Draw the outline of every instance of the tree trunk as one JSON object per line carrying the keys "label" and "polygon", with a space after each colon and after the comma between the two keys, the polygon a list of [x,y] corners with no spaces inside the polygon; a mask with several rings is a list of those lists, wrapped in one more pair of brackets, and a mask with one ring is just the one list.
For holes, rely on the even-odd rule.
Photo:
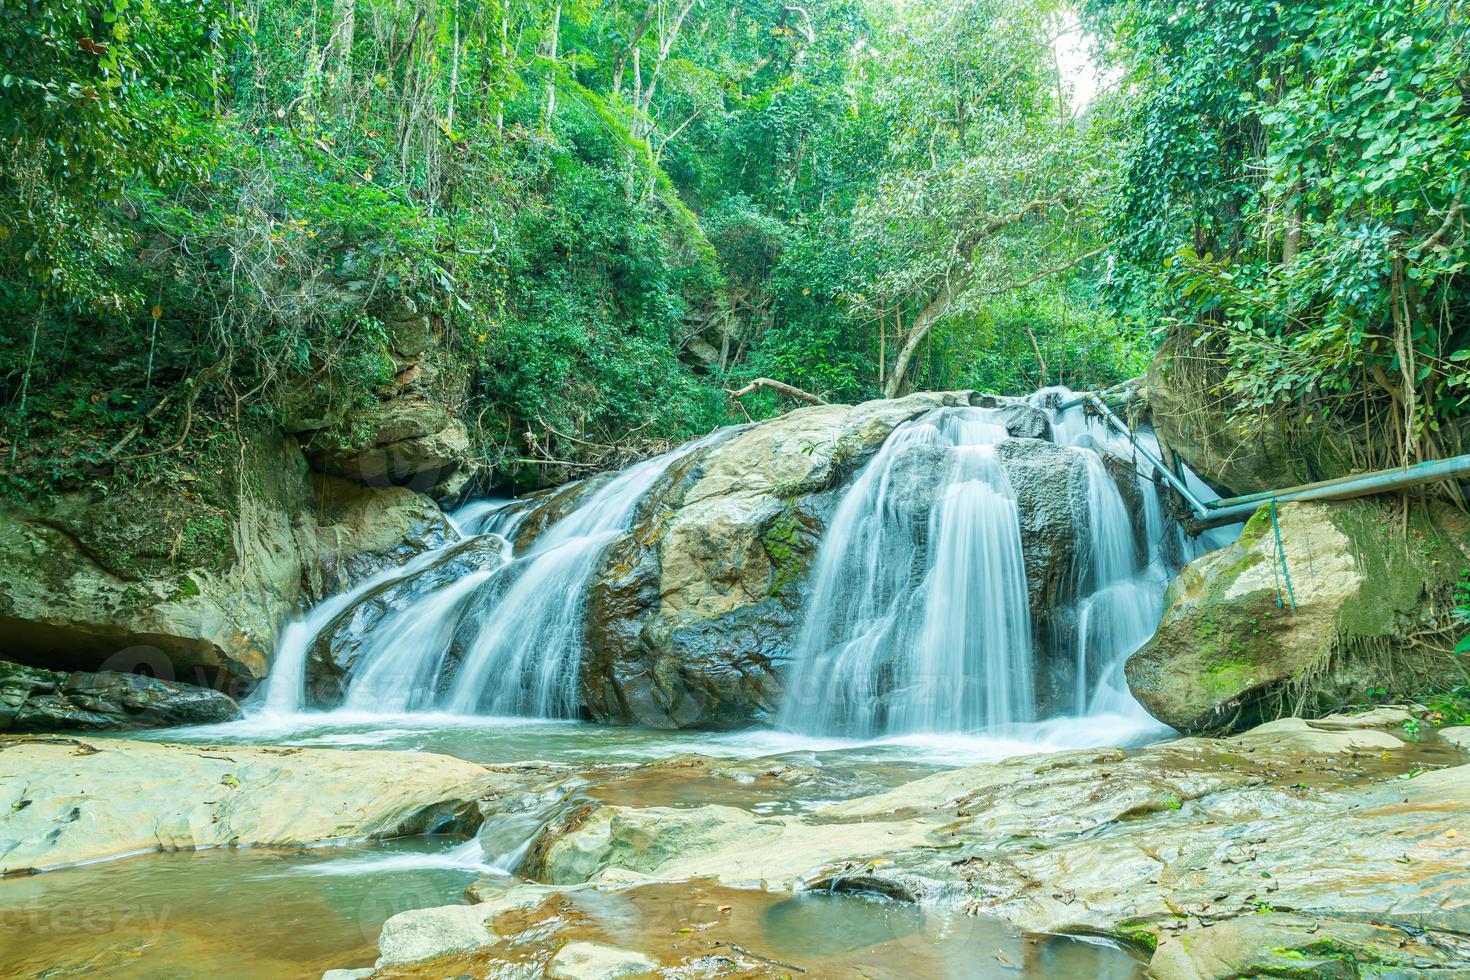
{"label": "tree trunk", "polygon": [[547,54],[552,64],[552,77],[548,78],[545,118],[545,125],[549,130],[555,110],[556,90],[554,72],[558,55],[559,39],[559,28],[561,13],[561,3],[556,3],[551,23],[551,31]]}
{"label": "tree trunk", "polygon": [[339,105],[345,104],[351,76],[351,54],[355,36],[355,0],[333,0],[332,25],[324,60],[328,78],[328,85],[334,101]]}
{"label": "tree trunk", "polygon": [[614,94],[620,94],[625,70],[629,60],[633,55],[642,39],[652,24],[658,12],[658,0],[651,0],[643,16],[636,26],[627,44],[619,53],[615,61],[612,79],[612,90]]}
{"label": "tree trunk", "polygon": [[766,388],[800,401],[815,405],[826,405],[826,401],[818,396],[788,384],[768,378],[761,377],[753,380],[741,389],[727,392],[732,398],[738,399],[761,388]]}
{"label": "tree trunk", "polygon": [[891,373],[884,387],[884,397],[895,398],[902,389],[907,371],[917,350],[927,337],[935,324],[946,314],[953,303],[968,287],[973,277],[968,257],[982,241],[1056,202],[1048,200],[1033,200],[1020,207],[1017,211],[990,220],[969,232],[955,246],[955,253],[966,258],[960,268],[947,275],[940,289],[928,301],[912,324],[902,346],[894,356]]}

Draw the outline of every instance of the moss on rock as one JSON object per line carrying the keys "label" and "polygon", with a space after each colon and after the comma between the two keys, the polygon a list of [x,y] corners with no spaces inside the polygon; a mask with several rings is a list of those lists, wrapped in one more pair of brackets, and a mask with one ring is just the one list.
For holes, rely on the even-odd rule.
{"label": "moss on rock", "polygon": [[1363,698],[1370,687],[1407,697],[1428,686],[1449,684],[1462,673],[1454,658],[1443,652],[1453,621],[1452,589],[1458,572],[1470,559],[1470,523],[1461,513],[1435,504],[1415,506],[1407,522],[1378,500],[1358,500],[1335,503],[1287,503],[1276,508],[1282,543],[1280,552],[1269,506],[1256,512],[1235,544],[1192,561],[1169,590],[1164,617],[1154,637],[1128,661],[1127,676],[1134,693],[1156,717],[1187,732],[1226,729],[1294,713],[1314,715]]}

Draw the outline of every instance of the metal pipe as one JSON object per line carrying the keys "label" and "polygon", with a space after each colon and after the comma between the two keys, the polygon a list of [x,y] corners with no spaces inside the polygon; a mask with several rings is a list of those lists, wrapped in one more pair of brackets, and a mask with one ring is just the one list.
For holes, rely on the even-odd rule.
{"label": "metal pipe", "polygon": [[1280,489],[1255,492],[1217,500],[1209,504],[1213,508],[1224,508],[1253,502],[1258,503],[1268,502],[1273,496],[1280,500],[1284,495],[1305,490],[1344,484],[1358,480],[1370,473],[1383,472],[1396,472],[1402,467],[1393,470],[1351,474],[1333,479],[1302,484]]}
{"label": "metal pipe", "polygon": [[1094,407],[1108,424],[1127,437],[1137,452],[1144,457],[1185,500],[1196,515],[1202,518],[1209,512],[1209,508],[1191,491],[1187,484],[1150,451],[1140,443],[1132,431],[1097,395],[1090,393],[1084,396],[1086,403]]}
{"label": "metal pipe", "polygon": [[1245,520],[1252,516],[1261,505],[1273,499],[1279,503],[1295,501],[1347,499],[1451,479],[1470,478],[1470,454],[1423,462],[1408,467],[1380,471],[1313,484],[1285,491],[1266,492],[1260,500],[1252,499],[1208,508],[1208,513],[1186,523],[1186,528],[1193,533]]}
{"label": "metal pipe", "polygon": [[1064,411],[1082,404],[1092,397],[1117,397],[1125,403],[1144,396],[1144,390],[1127,387],[1119,391],[1115,388],[1106,390],[1100,393],[1096,392],[1084,392],[1062,402],[1057,407],[1057,411]]}

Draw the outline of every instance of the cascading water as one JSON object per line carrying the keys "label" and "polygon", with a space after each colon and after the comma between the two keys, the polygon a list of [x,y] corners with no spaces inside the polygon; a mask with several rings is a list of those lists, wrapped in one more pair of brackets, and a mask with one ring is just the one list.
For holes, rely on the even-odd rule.
{"label": "cascading water", "polygon": [[[1165,525],[1160,488],[1147,463],[1139,459],[1126,438],[1087,413],[1080,404],[1052,412],[1053,440],[1074,448],[1085,456],[1089,479],[1086,522],[1078,541],[1079,553],[1089,557],[1080,574],[1091,577],[1079,587],[1076,609],[1075,661],[1078,683],[1074,691],[1073,708],[1077,715],[1117,715],[1143,719],[1144,713],[1128,689],[1123,670],[1126,659],[1150,637],[1162,616],[1165,592],[1171,575],[1170,554],[1179,565],[1210,548],[1226,544],[1234,535],[1228,530],[1208,542],[1186,536],[1178,525]],[[1136,464],[1132,477],[1142,509],[1143,549],[1140,555],[1120,488],[1110,477],[1097,451],[1099,447]],[[1063,387],[1039,391],[1031,400],[1039,406],[1070,401],[1072,393]],[[1134,435],[1157,459],[1163,455],[1149,428],[1140,426]],[[1191,474],[1186,474],[1199,498],[1210,499],[1215,495]]]}
{"label": "cascading water", "polygon": [[499,599],[475,616],[474,635],[445,705],[453,713],[574,718],[577,712],[577,664],[582,650],[584,590],[608,544],[627,531],[639,499],[673,460],[662,456],[631,466],[593,493],[586,503],[546,531],[523,559],[512,566]]}
{"label": "cascading water", "polygon": [[[1076,459],[1058,465],[1086,484],[1069,496],[1074,534],[1072,581],[1054,597],[1061,613],[1040,605],[1035,624],[1023,550],[1020,499],[1008,473],[1008,408],[939,408],[898,426],[837,501],[815,558],[806,605],[792,648],[778,726],[802,734],[867,738],[924,734],[1013,733],[1043,717],[1121,718],[1144,729],[1152,724],[1127,689],[1122,665],[1156,627],[1170,570],[1201,547],[1164,519],[1159,491],[1146,464],[1126,469],[1132,446],[1075,407],[1060,411],[1057,389],[1030,399],[1048,415],[1051,441]],[[275,670],[250,704],[256,717],[295,717],[308,706],[306,671],[324,643],[347,635],[339,704],[344,719],[420,712],[575,719],[588,589],[609,545],[628,532],[644,495],[677,459],[721,437],[718,433],[667,455],[632,466],[585,491],[576,506],[542,530],[525,553],[512,556],[510,541],[540,505],[535,501],[476,501],[450,515],[459,539],[328,599],[282,633]],[[1142,505],[1131,515],[1123,490]]]}
{"label": "cascading water", "polygon": [[[1029,720],[1034,714],[1029,612],[1015,496],[993,449],[1008,433],[993,413],[977,409],[941,409],[898,427],[838,505],[818,554],[807,615],[793,650],[793,664],[780,721],[784,727],[815,733],[866,736],[920,731],[968,731]],[[931,503],[926,503],[927,463],[943,458],[944,481]]]}
{"label": "cascading water", "polygon": [[[542,533],[524,555],[509,557],[510,541],[529,511],[525,501],[477,501],[454,513],[451,523],[462,536],[498,538],[506,558],[500,566],[472,571],[389,609],[360,640],[357,656],[343,680],[342,710],[349,715],[436,711],[464,714],[573,718],[577,711],[577,667],[583,644],[583,611],[586,589],[608,544],[627,532],[642,496],[677,459],[721,436],[718,432],[675,451],[628,467],[588,493],[571,512]],[[376,591],[425,573],[465,543],[466,538],[418,556],[405,566],[384,571],[322,603],[282,632],[274,671],[249,704],[258,717],[291,717],[306,708],[306,668],[313,644],[339,616]]]}
{"label": "cascading water", "polygon": [[[817,554],[803,627],[795,644],[779,724],[795,732],[862,737],[1006,731],[1038,717],[1034,643],[1015,494],[996,455],[996,446],[1009,437],[997,410],[940,408],[897,428],[837,505]],[[1076,716],[1117,716],[1145,726],[1150,722],[1125,685],[1123,664],[1157,626],[1169,573],[1165,524],[1157,488],[1140,467],[1130,474],[1142,503],[1142,548],[1121,490],[1102,459],[1103,449],[1124,460],[1134,456],[1126,441],[1093,424],[1079,407],[1055,411],[1057,388],[1031,400],[1050,415],[1052,440],[1079,456],[1086,491],[1074,506],[1076,598],[1061,646],[1072,650],[1073,674],[1062,710]]]}

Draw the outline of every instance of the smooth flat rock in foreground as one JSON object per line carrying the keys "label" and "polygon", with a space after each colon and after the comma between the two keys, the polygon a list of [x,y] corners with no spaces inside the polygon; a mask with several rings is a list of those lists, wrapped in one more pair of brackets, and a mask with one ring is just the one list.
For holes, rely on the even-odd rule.
{"label": "smooth flat rock in foreground", "polygon": [[0,739],[0,875],[51,868],[147,851],[242,845],[296,846],[319,842],[475,827],[479,822],[478,799],[519,780],[516,776],[443,755],[378,751],[166,744],[128,740],[39,737]]}

